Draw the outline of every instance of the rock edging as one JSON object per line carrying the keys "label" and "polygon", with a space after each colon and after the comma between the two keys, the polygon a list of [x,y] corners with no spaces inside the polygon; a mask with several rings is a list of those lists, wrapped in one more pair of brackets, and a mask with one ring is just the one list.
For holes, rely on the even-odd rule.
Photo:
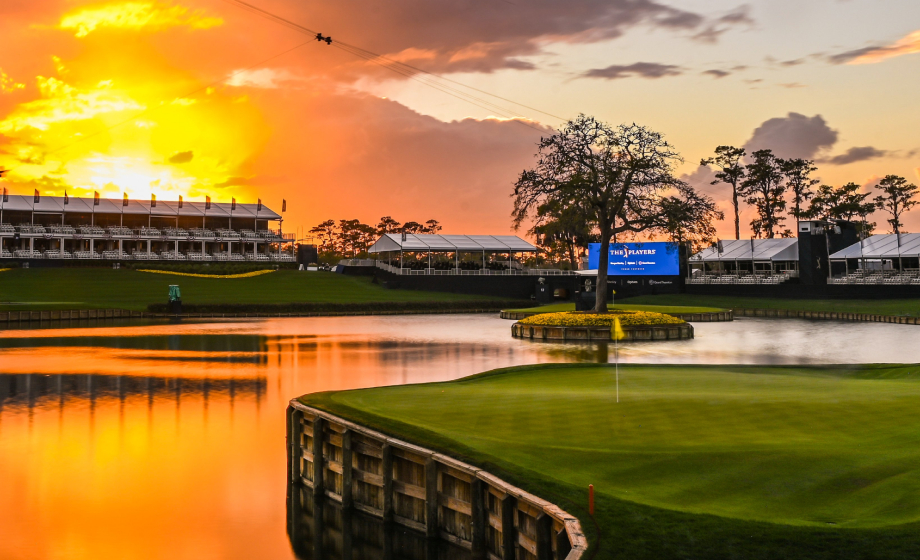
{"label": "rock edging", "polygon": [[[581,560],[588,546],[578,519],[555,505],[510,484],[481,469],[428,449],[386,435],[292,399],[287,410],[287,435],[290,481],[313,490],[315,496],[328,498],[377,517],[423,532],[429,537],[439,537],[471,550],[475,557],[518,558],[517,549],[523,549],[539,558]],[[489,527],[500,528],[501,539],[497,542],[485,538]],[[500,510],[497,514],[487,507],[490,500],[496,500]],[[465,493],[455,490],[461,486],[469,488],[469,501],[463,499]],[[404,507],[416,503],[419,507]],[[439,508],[447,510],[439,515]]]}
{"label": "rock edging", "polygon": [[896,324],[920,325],[920,317],[896,316],[889,315],[831,312],[803,311],[776,309],[752,309],[736,308],[732,310],[734,314],[743,317],[776,318],[798,318],[820,320],[832,320],[866,322],[878,322]]}

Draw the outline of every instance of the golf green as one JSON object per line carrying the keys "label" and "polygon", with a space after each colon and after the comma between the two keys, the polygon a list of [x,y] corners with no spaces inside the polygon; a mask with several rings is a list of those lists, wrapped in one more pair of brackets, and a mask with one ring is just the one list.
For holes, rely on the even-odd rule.
{"label": "golf green", "polygon": [[[599,533],[605,533],[605,518],[611,524],[627,503],[648,506],[642,515],[663,515],[669,524],[684,526],[695,516],[708,530],[688,536],[699,545],[721,531],[756,533],[768,542],[798,537],[803,545],[817,539],[820,550],[830,553],[841,545],[852,553],[884,536],[915,551],[920,537],[912,537],[920,515],[920,366],[894,365],[805,367],[718,366],[620,366],[618,403],[615,368],[604,365],[549,365],[499,370],[453,382],[392,387],[308,395],[301,400],[483,465],[492,465],[500,472],[538,492],[541,484],[560,483],[574,502],[593,483],[599,495]],[[723,557],[719,542],[707,542],[708,555]],[[635,529],[647,539],[648,527]],[[686,538],[670,533],[665,540]]]}

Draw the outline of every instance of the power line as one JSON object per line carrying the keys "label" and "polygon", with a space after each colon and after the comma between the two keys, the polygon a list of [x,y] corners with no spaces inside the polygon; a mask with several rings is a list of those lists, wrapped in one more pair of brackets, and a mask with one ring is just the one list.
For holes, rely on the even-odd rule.
{"label": "power line", "polygon": [[409,78],[466,102],[487,110],[498,111],[502,117],[514,119],[524,125],[542,131],[541,129],[515,119],[515,111],[441,82],[447,82],[551,117],[563,121],[567,119],[501,96],[462,83],[408,64],[394,60],[360,47],[324,36],[319,32],[242,0],[222,0],[238,7],[296,31],[313,36],[317,39],[367,61],[372,62],[403,76]]}

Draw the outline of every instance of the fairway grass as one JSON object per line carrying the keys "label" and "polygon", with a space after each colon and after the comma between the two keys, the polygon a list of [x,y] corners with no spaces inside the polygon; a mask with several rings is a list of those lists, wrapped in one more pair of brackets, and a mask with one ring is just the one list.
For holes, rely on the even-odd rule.
{"label": "fairway grass", "polygon": [[477,464],[575,512],[588,525],[583,508],[586,486],[594,483],[598,496],[597,532],[602,548],[615,547],[631,558],[909,558],[920,553],[920,366],[757,367],[735,366],[620,366],[620,402],[616,403],[614,369],[608,366],[556,365],[503,369],[458,381],[306,395],[302,401]]}
{"label": "fairway grass", "polygon": [[372,283],[370,277],[347,276],[330,272],[306,272],[283,270],[249,278],[203,278],[141,272],[127,269],[83,268],[30,268],[5,271],[0,278],[0,311],[101,308],[145,310],[150,303],[166,303],[169,284],[178,284],[181,289],[183,302],[189,304],[279,304],[299,302],[342,303],[449,301],[483,299],[472,296],[458,294],[387,289]]}
{"label": "fairway grass", "polygon": [[[612,305],[608,304],[607,311],[618,310],[647,311],[668,314],[679,314],[712,313],[723,311],[726,309],[715,307],[668,305],[656,305],[623,303]],[[517,313],[550,313],[571,311],[575,311],[575,303],[557,303],[528,308],[510,309],[503,311]]]}

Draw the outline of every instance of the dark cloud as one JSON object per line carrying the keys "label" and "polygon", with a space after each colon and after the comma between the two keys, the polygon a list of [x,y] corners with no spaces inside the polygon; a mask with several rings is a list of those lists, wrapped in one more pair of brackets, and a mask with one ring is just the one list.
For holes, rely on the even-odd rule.
{"label": "dark cloud", "polygon": [[[712,27],[717,31],[709,33],[713,41],[724,29],[749,23],[747,8],[743,6],[719,17],[712,18],[652,0],[569,0],[562,5],[556,0],[530,0],[525,6],[496,1],[460,0],[449,2],[432,2],[428,0],[394,0],[384,3],[361,0],[345,0],[341,2],[301,3],[296,19],[346,42],[350,42],[397,60],[432,71],[443,72],[487,72],[521,65],[519,58],[540,53],[547,42],[587,43],[614,39],[639,26],[698,33]],[[364,65],[365,72],[370,71],[374,65]]]}
{"label": "dark cloud", "polygon": [[889,153],[884,150],[880,150],[871,146],[866,146],[862,147],[852,147],[842,154],[826,159],[827,163],[838,165],[844,165],[856,162],[863,161],[885,156]]}
{"label": "dark cloud", "polygon": [[870,46],[841,53],[827,56],[828,63],[837,64],[844,64],[865,55],[878,54],[885,52],[890,49],[882,46]]}
{"label": "dark cloud", "polygon": [[732,27],[742,25],[750,27],[754,24],[754,20],[750,16],[750,5],[742,5],[722,16],[710,21],[704,25],[702,29],[692,37],[696,40],[707,43],[714,43],[727,31]]}
{"label": "dark cloud", "polygon": [[630,77],[635,76],[654,79],[669,76],[674,76],[682,74],[683,70],[678,66],[665,64],[644,62],[639,62],[628,65],[612,65],[605,68],[593,69],[582,74],[583,77],[607,79],[610,80]]}
{"label": "dark cloud", "polygon": [[713,69],[707,70],[702,72],[702,74],[711,76],[718,79],[723,78],[732,74],[732,73],[739,72],[744,70],[748,67],[744,65],[738,65],[728,69]]}
{"label": "dark cloud", "polygon": [[193,151],[189,150],[190,151],[183,151],[177,152],[172,155],[168,158],[168,162],[172,164],[179,164],[191,162],[193,158]]}
{"label": "dark cloud", "polygon": [[838,132],[830,128],[820,115],[809,117],[791,111],[786,117],[780,117],[767,120],[756,129],[751,138],[744,146],[750,154],[754,150],[771,149],[779,158],[797,158],[814,159],[819,152],[833,146],[838,141]]}

